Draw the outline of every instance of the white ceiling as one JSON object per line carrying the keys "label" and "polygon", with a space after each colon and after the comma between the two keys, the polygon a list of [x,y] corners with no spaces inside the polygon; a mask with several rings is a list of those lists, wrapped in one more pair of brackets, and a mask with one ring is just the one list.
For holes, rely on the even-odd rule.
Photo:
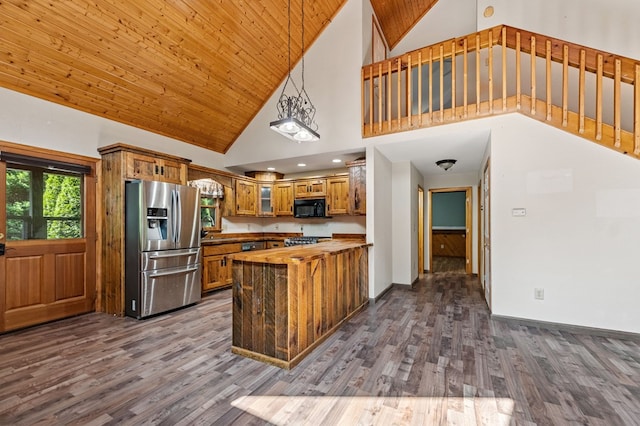
{"label": "white ceiling", "polygon": [[[376,148],[392,162],[405,162],[410,161],[424,177],[431,175],[473,173],[479,172],[491,131],[487,129],[467,129],[463,132],[440,132],[434,135],[423,136],[412,140],[398,141],[377,144]],[[366,156],[364,150],[333,152],[236,165],[226,167],[233,172],[242,174],[246,171],[265,171],[270,167],[274,167],[275,171],[287,175],[331,170],[345,167],[345,162]],[[457,159],[456,163],[448,172],[436,166],[435,162],[442,159]],[[341,159],[341,163],[333,163],[332,159]],[[305,163],[306,167],[299,167],[297,163]]]}
{"label": "white ceiling", "polygon": [[[443,134],[422,137],[417,139],[376,145],[377,149],[392,162],[405,162],[409,161],[415,166],[422,176],[465,173],[478,173],[481,167],[482,160],[490,137],[490,129],[476,130],[457,133],[451,132]],[[442,159],[453,159],[457,160],[456,164],[446,172],[436,165],[435,162]]]}

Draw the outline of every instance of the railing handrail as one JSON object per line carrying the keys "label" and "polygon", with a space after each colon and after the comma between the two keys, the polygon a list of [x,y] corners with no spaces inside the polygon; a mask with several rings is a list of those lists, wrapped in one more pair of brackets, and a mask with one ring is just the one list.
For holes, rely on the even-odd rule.
{"label": "railing handrail", "polygon": [[[364,137],[409,130],[507,112],[520,112],[603,145],[640,158],[640,61],[616,54],[505,25],[500,25],[460,37],[449,39],[362,67],[362,133]],[[531,56],[532,52],[547,65],[542,67],[530,59],[530,70],[522,69],[522,57]],[[585,100],[590,87],[586,81],[586,75],[593,75],[595,98]],[[613,105],[604,104],[603,90],[612,90]],[[509,71],[507,56],[515,52],[515,73]],[[622,100],[632,90],[632,105],[622,106]],[[486,56],[486,69],[481,68],[481,52]],[[576,86],[578,91],[578,99],[568,97]],[[433,82],[438,76],[434,71],[435,64],[439,71],[439,86]],[[450,100],[443,101],[446,88],[451,94]],[[475,67],[470,73],[467,64],[475,60]],[[530,82],[522,81],[527,70],[530,74]],[[560,75],[562,83],[559,96],[557,85]],[[428,69],[427,82],[423,85],[423,75]],[[604,79],[612,80],[613,85],[603,85]],[[578,78],[568,72],[571,68],[577,71]],[[443,69],[449,66],[446,83]],[[462,58],[463,65],[458,64],[453,58]],[[494,77],[500,71],[501,81]],[[467,84],[475,78],[475,85]],[[609,120],[610,107],[613,111]],[[475,90],[475,104],[472,98]],[[515,94],[513,89],[515,76]]]}

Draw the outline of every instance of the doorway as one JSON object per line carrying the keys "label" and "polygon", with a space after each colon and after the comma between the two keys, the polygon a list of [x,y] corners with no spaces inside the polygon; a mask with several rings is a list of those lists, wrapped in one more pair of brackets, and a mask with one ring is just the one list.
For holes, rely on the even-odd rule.
{"label": "doorway", "polygon": [[64,153],[7,143],[0,141],[0,241],[3,253],[0,257],[0,332],[21,328],[94,310],[96,283],[96,160]]}
{"label": "doorway", "polygon": [[471,210],[472,191],[471,187],[458,187],[456,188],[429,189],[429,206],[430,210],[429,219],[429,272],[437,272],[457,271],[472,274],[472,214]]}

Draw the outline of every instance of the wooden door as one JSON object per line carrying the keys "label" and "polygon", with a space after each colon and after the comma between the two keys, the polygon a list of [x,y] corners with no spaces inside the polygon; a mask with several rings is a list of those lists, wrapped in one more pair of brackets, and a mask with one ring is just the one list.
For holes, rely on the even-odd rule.
{"label": "wooden door", "polygon": [[290,182],[286,183],[276,183],[274,186],[274,212],[276,216],[293,216],[293,197],[294,199],[293,184]]}
{"label": "wooden door", "polygon": [[332,177],[327,179],[327,215],[344,215],[349,213],[349,176],[342,176],[340,177]]}
{"label": "wooden door", "polygon": [[235,190],[236,188],[236,215],[244,215],[255,216],[257,212],[256,205],[256,184],[253,182],[241,180],[236,180]]}
{"label": "wooden door", "polygon": [[[0,163],[0,243],[5,244],[5,254],[0,257],[0,332],[38,324],[94,310],[96,283],[96,199],[95,160],[59,153],[0,143],[3,157]],[[65,198],[61,205],[69,201],[63,193],[65,185],[80,187],[66,190],[74,193],[74,200],[80,203],[81,214],[60,213],[57,206],[52,210],[46,205],[52,203],[52,187],[58,188],[57,199]],[[49,162],[58,166],[80,163],[86,173],[51,171],[45,164]],[[29,155],[29,165],[15,163],[7,158],[13,154]],[[15,209],[21,205],[27,205],[23,213],[18,214]]]}

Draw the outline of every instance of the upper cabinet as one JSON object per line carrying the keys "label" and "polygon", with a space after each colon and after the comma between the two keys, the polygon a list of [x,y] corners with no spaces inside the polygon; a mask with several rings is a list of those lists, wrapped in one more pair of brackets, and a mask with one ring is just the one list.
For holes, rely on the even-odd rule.
{"label": "upper cabinet", "polygon": [[364,160],[357,160],[347,163],[346,164],[349,169],[349,189],[350,213],[354,215],[366,215],[366,161]]}
{"label": "upper cabinet", "polygon": [[257,212],[256,203],[256,192],[257,186],[255,182],[241,179],[237,179],[235,185],[236,215],[245,216],[256,216]]}
{"label": "upper cabinet", "polygon": [[294,182],[294,192],[295,198],[321,198],[326,196],[326,179],[321,178],[319,179],[313,179],[299,180]]}
{"label": "upper cabinet", "polygon": [[132,179],[150,180],[181,184],[185,182],[187,173],[187,167],[185,163],[169,159],[154,157],[134,152],[126,152],[125,156],[126,165],[125,169],[126,177]]}
{"label": "upper cabinet", "polygon": [[293,216],[293,203],[294,197],[293,182],[276,182],[274,186],[273,198],[274,202],[274,214],[277,216]]}
{"label": "upper cabinet", "polygon": [[258,183],[258,216],[274,216],[273,189],[273,183]]}
{"label": "upper cabinet", "polygon": [[336,176],[327,178],[327,190],[326,203],[327,213],[329,216],[349,214],[350,209],[349,206],[349,176],[345,175],[346,176]]}

